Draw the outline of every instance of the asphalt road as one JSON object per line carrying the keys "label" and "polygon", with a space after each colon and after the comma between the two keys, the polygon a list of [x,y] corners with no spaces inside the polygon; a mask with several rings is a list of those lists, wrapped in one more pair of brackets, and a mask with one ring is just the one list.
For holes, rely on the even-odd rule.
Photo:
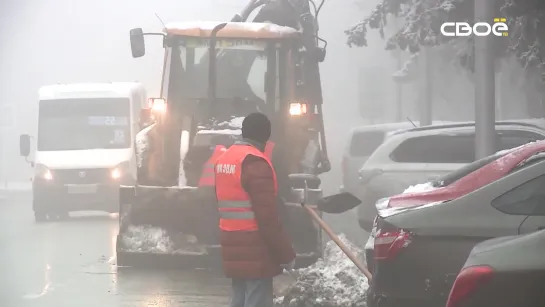
{"label": "asphalt road", "polygon": [[[229,281],[221,277],[221,272],[213,272],[201,270],[187,271],[146,271],[127,268],[116,268],[115,245],[118,224],[116,215],[73,213],[71,219],[37,224],[33,220],[30,195],[18,195],[15,200],[0,200],[0,307],[74,307],[110,307],[165,307],[172,306],[201,307],[227,306],[229,301]],[[365,237],[357,226],[354,213],[325,217],[337,232],[345,232],[352,241],[360,244]]]}
{"label": "asphalt road", "polygon": [[41,224],[34,223],[29,199],[0,203],[0,307],[24,307],[28,306],[53,307],[94,307],[98,306],[105,307],[134,307],[147,306],[161,307],[174,306],[201,307],[227,306],[229,299],[229,283],[218,272],[198,271],[136,271],[132,269],[117,269],[115,261],[115,236],[117,232],[117,217],[113,215],[78,215],[66,221],[58,221]]}

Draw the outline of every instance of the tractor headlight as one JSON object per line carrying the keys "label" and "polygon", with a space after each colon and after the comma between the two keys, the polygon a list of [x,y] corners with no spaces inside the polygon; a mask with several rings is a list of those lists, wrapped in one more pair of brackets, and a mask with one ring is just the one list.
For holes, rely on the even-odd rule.
{"label": "tractor headlight", "polygon": [[148,102],[148,106],[151,110],[152,112],[157,113],[165,113],[167,109],[167,104],[165,99],[159,98],[149,98]]}
{"label": "tractor headlight", "polygon": [[299,116],[307,113],[307,104],[303,103],[290,103],[289,112],[291,116]]}

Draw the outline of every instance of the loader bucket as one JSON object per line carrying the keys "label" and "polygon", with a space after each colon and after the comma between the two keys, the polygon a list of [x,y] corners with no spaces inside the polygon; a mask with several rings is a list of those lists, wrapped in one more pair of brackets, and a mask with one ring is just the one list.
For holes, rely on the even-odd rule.
{"label": "loader bucket", "polygon": [[116,245],[118,266],[156,267],[159,265],[167,267],[211,267],[220,263],[218,229],[218,217],[213,192],[205,189],[188,187],[184,188],[174,187],[139,186],[134,187],[122,186],[120,192],[119,232]]}
{"label": "loader bucket", "polygon": [[[117,263],[119,267],[162,268],[166,269],[179,268],[221,268],[221,250],[219,244],[219,218],[213,189],[188,187],[121,186],[120,193],[119,233],[117,237]],[[298,257],[296,263],[296,267],[305,267],[315,262],[322,254],[321,231],[299,203],[291,202],[282,207],[282,217],[287,231]],[[320,189],[315,195],[321,195]]]}

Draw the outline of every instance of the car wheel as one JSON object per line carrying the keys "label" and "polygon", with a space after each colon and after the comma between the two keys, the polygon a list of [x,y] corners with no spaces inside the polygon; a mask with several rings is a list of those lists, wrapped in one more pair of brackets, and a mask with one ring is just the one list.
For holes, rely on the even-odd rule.
{"label": "car wheel", "polygon": [[35,222],[39,223],[47,221],[47,214],[44,212],[38,211],[34,211],[34,214]]}

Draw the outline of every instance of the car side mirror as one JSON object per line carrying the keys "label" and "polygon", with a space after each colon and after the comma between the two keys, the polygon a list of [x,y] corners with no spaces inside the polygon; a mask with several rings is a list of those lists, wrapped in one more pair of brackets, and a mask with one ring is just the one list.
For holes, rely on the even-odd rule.
{"label": "car side mirror", "polygon": [[30,155],[30,145],[31,147],[30,140],[30,136],[26,134],[22,134],[21,136],[20,134],[19,148],[20,146],[20,156],[27,157]]}
{"label": "car side mirror", "polygon": [[130,38],[131,50],[133,58],[137,58],[141,57],[145,55],[145,45],[144,34],[142,28],[135,28],[130,30]]}

